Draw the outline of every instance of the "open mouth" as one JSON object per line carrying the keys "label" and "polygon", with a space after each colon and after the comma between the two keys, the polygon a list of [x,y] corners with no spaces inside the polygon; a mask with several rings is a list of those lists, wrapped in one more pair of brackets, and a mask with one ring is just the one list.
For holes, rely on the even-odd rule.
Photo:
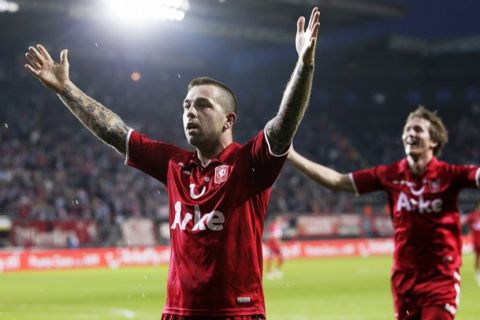
{"label": "open mouth", "polygon": [[413,139],[409,139],[407,138],[405,142],[406,145],[411,146],[416,146],[418,145],[418,141]]}
{"label": "open mouth", "polygon": [[198,125],[197,125],[193,123],[187,123],[186,130],[187,128],[187,130],[198,129]]}

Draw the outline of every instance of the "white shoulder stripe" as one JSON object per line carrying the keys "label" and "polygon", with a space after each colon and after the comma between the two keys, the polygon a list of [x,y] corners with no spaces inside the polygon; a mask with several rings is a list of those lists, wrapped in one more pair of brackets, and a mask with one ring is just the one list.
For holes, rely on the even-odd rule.
{"label": "white shoulder stripe", "polygon": [[274,153],[273,152],[271,149],[270,143],[267,135],[265,129],[263,131],[268,148],[270,154],[275,157],[282,157],[288,154],[288,153],[290,149],[289,147],[288,150],[282,154],[278,155]]}
{"label": "white shoulder stripe", "polygon": [[477,187],[480,188],[480,167],[479,167],[476,172],[475,178]]}
{"label": "white shoulder stripe", "polygon": [[354,189],[356,195],[358,196],[360,195],[358,191],[358,189],[354,180],[353,173],[349,173],[348,176],[351,182]]}
{"label": "white shoulder stripe", "polygon": [[130,128],[127,135],[126,142],[126,152],[125,154],[126,156],[124,164],[126,165],[128,164],[129,156],[129,142],[131,134],[133,131],[134,130]]}

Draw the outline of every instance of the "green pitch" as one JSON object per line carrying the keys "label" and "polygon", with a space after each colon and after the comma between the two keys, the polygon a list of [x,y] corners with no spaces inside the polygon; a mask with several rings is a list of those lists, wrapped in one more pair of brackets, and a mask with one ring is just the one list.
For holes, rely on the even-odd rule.
{"label": "green pitch", "polygon": [[[124,319],[159,320],[165,298],[165,288],[167,267],[131,268],[112,270],[86,270],[16,273],[8,273],[0,274],[0,320],[60,320],[99,319],[103,320]],[[308,320],[312,319],[339,320],[347,319],[360,320],[393,319],[392,305],[389,287],[389,273],[391,257],[373,257],[371,258],[348,258],[313,260],[287,261],[284,268],[284,278],[280,280],[264,280],[268,320]],[[480,319],[480,288],[475,284],[472,268],[472,255],[466,255],[462,272],[462,283],[461,304],[457,320],[469,320]]]}

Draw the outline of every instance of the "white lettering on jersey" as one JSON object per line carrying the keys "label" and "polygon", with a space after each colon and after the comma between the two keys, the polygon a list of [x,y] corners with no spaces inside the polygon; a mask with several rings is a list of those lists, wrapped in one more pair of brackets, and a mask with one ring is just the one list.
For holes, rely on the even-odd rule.
{"label": "white lettering on jersey", "polygon": [[432,210],[435,212],[441,212],[442,208],[442,200],[440,199],[434,199],[433,201],[432,199],[431,207],[432,205]]}
{"label": "white lettering on jersey", "polygon": [[401,192],[398,199],[396,211],[399,212],[403,210],[403,209],[407,211],[411,211],[410,203],[408,198],[404,192]]}
{"label": "white lettering on jersey", "polygon": [[195,194],[195,184],[190,184],[190,195],[192,199],[197,199],[204,195],[204,193],[206,192],[206,188],[204,185],[201,192],[199,193],[201,194]]}
{"label": "white lettering on jersey", "polygon": [[176,227],[178,224],[181,230],[185,230],[186,224],[191,220],[193,216],[189,213],[186,214],[183,220],[181,220],[181,202],[179,201],[178,200],[175,204],[175,216],[174,221],[172,224],[171,229],[176,229]]}
{"label": "white lettering on jersey", "polygon": [[[223,223],[225,222],[225,218],[222,212],[216,210],[206,214],[197,222],[192,230],[194,231],[199,230],[204,230],[207,228],[213,231],[219,231],[223,230]],[[205,221],[206,222],[206,228],[205,226]]]}
{"label": "white lettering on jersey", "polygon": [[219,231],[223,230],[223,224],[225,221],[225,216],[221,211],[215,210],[202,216],[200,210],[199,206],[195,205],[194,208],[194,216],[190,213],[186,213],[183,219],[181,217],[182,210],[181,209],[181,202],[177,201],[175,204],[175,215],[174,220],[171,226],[171,229],[176,229],[177,225],[179,226],[181,230],[185,230],[188,222],[194,218],[194,226],[191,231],[203,231],[207,229],[214,231]]}
{"label": "white lettering on jersey", "polygon": [[426,201],[422,198],[424,197],[420,197],[418,205],[418,209],[420,213],[431,212],[431,201],[427,200]]}
{"label": "white lettering on jersey", "polygon": [[420,213],[441,212],[443,203],[441,199],[425,200],[421,194],[418,199],[410,198],[404,192],[400,192],[399,197],[397,201],[396,211],[399,212],[403,210],[408,211],[412,211],[416,210]]}

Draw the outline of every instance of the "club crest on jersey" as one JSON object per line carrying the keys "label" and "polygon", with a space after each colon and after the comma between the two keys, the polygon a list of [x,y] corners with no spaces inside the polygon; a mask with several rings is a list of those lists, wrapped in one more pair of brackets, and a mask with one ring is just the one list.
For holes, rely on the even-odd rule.
{"label": "club crest on jersey", "polygon": [[223,183],[227,180],[230,169],[231,168],[227,165],[222,165],[215,168],[214,182],[215,184],[219,184]]}
{"label": "club crest on jersey", "polygon": [[429,183],[430,192],[435,193],[440,191],[440,180],[438,179],[434,180],[430,180]]}

